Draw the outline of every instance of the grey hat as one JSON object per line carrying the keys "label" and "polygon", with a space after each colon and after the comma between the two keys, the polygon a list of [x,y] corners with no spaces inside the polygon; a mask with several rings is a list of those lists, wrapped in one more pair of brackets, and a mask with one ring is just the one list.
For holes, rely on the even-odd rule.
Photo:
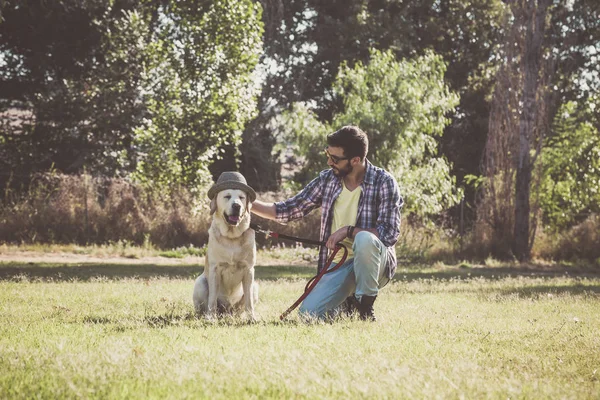
{"label": "grey hat", "polygon": [[223,190],[230,189],[237,189],[242,190],[246,192],[248,196],[250,201],[253,202],[256,198],[256,194],[254,190],[249,186],[247,184],[246,180],[242,174],[238,172],[230,171],[222,172],[216,183],[209,189],[208,194],[209,199],[213,199],[217,193]]}

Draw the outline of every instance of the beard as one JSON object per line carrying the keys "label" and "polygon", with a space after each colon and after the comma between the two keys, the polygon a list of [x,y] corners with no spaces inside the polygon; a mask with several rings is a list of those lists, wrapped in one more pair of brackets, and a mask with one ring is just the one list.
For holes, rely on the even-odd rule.
{"label": "beard", "polygon": [[333,171],[334,175],[340,178],[343,178],[353,171],[353,166],[349,163],[343,168],[339,168],[332,166],[331,168]]}

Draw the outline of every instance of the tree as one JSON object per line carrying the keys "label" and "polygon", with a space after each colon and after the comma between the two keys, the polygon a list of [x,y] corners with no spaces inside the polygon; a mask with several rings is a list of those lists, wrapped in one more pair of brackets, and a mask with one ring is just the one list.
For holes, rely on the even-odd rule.
{"label": "tree", "polygon": [[581,222],[594,213],[600,214],[600,131],[587,120],[591,112],[573,102],[569,102],[560,109],[554,121],[554,128],[555,134],[549,139],[541,156],[540,161],[544,172],[541,186],[540,201],[544,220],[547,226],[554,230],[564,230]]}
{"label": "tree", "polygon": [[[494,50],[504,28],[501,22],[503,9],[501,0],[478,0],[362,1],[332,1],[294,0],[286,1],[260,0],[265,11],[263,18],[265,25],[265,50],[264,65],[267,73],[259,103],[260,115],[245,133],[246,141],[253,154],[261,153],[260,164],[244,163],[244,171],[247,176],[260,176],[262,183],[272,167],[264,162],[268,158],[274,163],[277,152],[271,150],[276,135],[269,122],[297,102],[308,104],[321,121],[331,122],[334,115],[343,111],[343,101],[335,96],[333,84],[343,62],[352,67],[357,62],[368,62],[372,47],[381,51],[392,50],[398,59],[411,58],[421,55],[432,49],[444,58],[447,65],[445,79],[452,90],[460,94],[460,102],[450,116],[452,122],[446,125],[445,134],[436,138],[440,144],[439,150],[451,161],[453,174],[460,181],[465,174],[479,174],[481,155],[485,145],[489,107],[486,98],[492,90],[493,78],[490,68]],[[256,148],[257,143],[264,143],[266,147],[262,152]],[[473,199],[474,191],[469,190],[469,199]]]}
{"label": "tree", "polygon": [[[2,3],[0,29],[0,114],[3,124],[0,148],[2,170],[23,175],[25,181],[32,173],[53,168],[61,172],[78,173],[85,170],[110,176],[135,174],[137,179],[156,184],[196,184],[209,179],[208,166],[228,143],[239,143],[244,125],[255,113],[257,86],[253,73],[262,46],[261,35],[260,6],[250,0],[221,0],[212,2],[135,0],[105,1],[84,1],[63,0],[54,2],[32,1],[7,1]],[[32,117],[17,125],[7,123],[16,110]]]}
{"label": "tree", "polygon": [[333,86],[335,96],[343,99],[344,111],[334,114],[332,124],[319,122],[317,117],[301,105],[296,105],[293,113],[287,115],[282,126],[289,143],[300,143],[299,153],[306,157],[306,163],[296,180],[301,181],[313,178],[324,165],[322,151],[325,141],[325,135],[344,125],[356,124],[367,132],[370,143],[369,158],[373,163],[390,171],[397,179],[405,199],[408,212],[423,216],[439,213],[444,209],[457,203],[462,196],[450,174],[450,166],[446,160],[438,155],[436,138],[443,134],[445,125],[449,122],[446,116],[458,102],[458,96],[450,91],[444,81],[445,64],[440,57],[430,52],[413,60],[397,61],[392,51],[382,52],[373,49],[369,64],[356,63],[354,67],[343,65]]}
{"label": "tree", "polygon": [[[541,178],[541,164],[536,162],[537,157],[542,154],[544,141],[552,136],[550,124],[560,104],[572,97],[577,97],[585,102],[590,94],[573,82],[583,82],[582,77],[593,71],[598,74],[598,63],[587,63],[590,58],[590,43],[597,47],[600,39],[599,5],[584,0],[576,1],[572,4],[554,3],[550,0],[528,0],[524,1],[510,1],[505,20],[505,38],[496,55],[499,65],[497,73],[490,117],[490,126],[487,144],[484,169],[486,177],[485,193],[478,207],[479,221],[490,228],[490,237],[494,254],[501,257],[514,256],[521,260],[529,259],[535,236],[537,208],[539,203],[538,191]],[[475,237],[486,237],[480,231]],[[569,9],[578,11],[569,14]]]}
{"label": "tree", "polygon": [[522,108],[519,124],[519,143],[516,167],[516,186],[515,217],[513,251],[516,257],[520,260],[529,259],[532,245],[530,226],[530,198],[532,171],[535,160],[531,158],[532,147],[540,140],[541,132],[534,132],[540,129],[537,121],[539,104],[538,97],[538,90],[540,85],[544,48],[544,40],[547,23],[547,12],[552,0],[532,0],[519,3],[513,7],[513,14],[526,30],[522,56],[523,86],[521,97]]}
{"label": "tree", "polygon": [[158,184],[183,184],[195,187],[210,180],[209,165],[221,156],[224,147],[240,145],[243,127],[256,112],[256,100],[259,90],[254,72],[262,48],[261,33],[260,6],[249,0],[222,0],[205,3],[199,8],[194,1],[173,2],[158,10],[158,23],[148,52],[149,58],[144,88],[146,93],[149,116],[136,130],[136,143],[142,154],[135,176],[141,180]]}
{"label": "tree", "polygon": [[[123,37],[111,43],[104,34],[116,29],[114,18],[135,8],[135,2],[121,1],[111,5],[103,1],[89,1],[85,2],[64,0],[53,2],[29,1],[4,1],[1,8],[0,41],[0,114],[4,123],[1,134],[4,140],[0,148],[2,171],[14,173],[26,180],[31,173],[52,168],[68,173],[80,172],[86,166],[88,170],[113,175],[120,175],[123,164],[134,160],[131,148],[133,128],[144,113],[139,100],[137,87],[142,67],[138,46],[131,46],[130,37]],[[7,123],[11,115],[17,115],[19,120]]]}

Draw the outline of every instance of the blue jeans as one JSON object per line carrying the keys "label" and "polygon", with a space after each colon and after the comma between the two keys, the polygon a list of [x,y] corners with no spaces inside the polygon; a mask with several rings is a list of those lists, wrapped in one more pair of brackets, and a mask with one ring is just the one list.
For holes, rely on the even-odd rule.
{"label": "blue jeans", "polygon": [[325,274],[303,302],[299,310],[300,315],[323,318],[333,313],[344,302],[347,297],[353,293],[359,301],[363,295],[376,296],[379,290],[389,282],[385,269],[387,250],[384,244],[373,233],[362,231],[356,234],[353,245],[354,258],[346,261],[340,268],[333,272]]}

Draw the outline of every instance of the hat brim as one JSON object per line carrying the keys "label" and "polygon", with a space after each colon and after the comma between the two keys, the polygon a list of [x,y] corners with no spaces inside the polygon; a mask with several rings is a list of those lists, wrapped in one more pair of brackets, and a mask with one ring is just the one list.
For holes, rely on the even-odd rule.
{"label": "hat brim", "polygon": [[256,194],[254,190],[249,186],[241,182],[229,181],[230,182],[225,182],[214,184],[209,190],[207,194],[211,200],[215,197],[218,192],[229,189],[237,189],[246,192],[250,201],[253,202],[256,200]]}

